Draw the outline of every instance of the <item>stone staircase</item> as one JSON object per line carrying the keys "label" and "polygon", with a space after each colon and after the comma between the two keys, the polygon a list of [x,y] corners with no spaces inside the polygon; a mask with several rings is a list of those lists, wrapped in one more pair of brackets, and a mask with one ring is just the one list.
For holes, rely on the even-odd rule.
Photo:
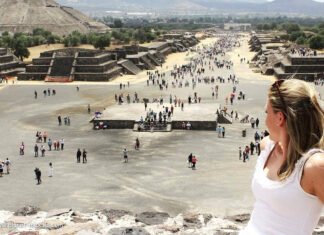
{"label": "stone staircase", "polygon": [[128,74],[132,74],[135,75],[141,72],[142,70],[138,67],[132,62],[129,60],[122,60],[118,62],[118,66],[119,65],[124,68],[124,69]]}
{"label": "stone staircase", "polygon": [[152,70],[156,67],[151,63],[150,59],[148,59],[148,57],[144,56],[140,58],[145,65],[146,69],[151,70]]}
{"label": "stone staircase", "polygon": [[157,59],[155,56],[150,53],[148,53],[147,56],[154,64],[156,66],[160,66],[161,64]]}

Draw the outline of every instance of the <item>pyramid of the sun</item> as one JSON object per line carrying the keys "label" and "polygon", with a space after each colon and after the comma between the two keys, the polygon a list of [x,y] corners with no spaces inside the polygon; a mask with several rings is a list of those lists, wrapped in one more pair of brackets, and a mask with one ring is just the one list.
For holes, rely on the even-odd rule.
{"label": "pyramid of the sun", "polygon": [[105,32],[110,29],[103,24],[95,21],[89,17],[74,9],[69,7],[62,6],[52,0],[0,0],[0,32],[8,31],[11,32],[32,32],[33,29],[39,27],[49,30],[55,34],[61,35],[66,35],[76,30],[83,33],[92,32]]}

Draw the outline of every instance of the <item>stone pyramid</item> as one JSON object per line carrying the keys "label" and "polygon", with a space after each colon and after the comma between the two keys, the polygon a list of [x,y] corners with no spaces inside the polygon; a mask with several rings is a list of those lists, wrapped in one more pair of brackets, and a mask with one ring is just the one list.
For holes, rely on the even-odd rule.
{"label": "stone pyramid", "polygon": [[52,0],[0,0],[0,32],[8,31],[11,32],[32,32],[33,29],[39,27],[49,30],[55,34],[62,35],[60,36],[67,35],[76,30],[83,33],[94,32],[98,32],[102,33],[107,31],[110,29],[103,24],[95,21],[82,13],[70,7],[62,6],[54,1]]}

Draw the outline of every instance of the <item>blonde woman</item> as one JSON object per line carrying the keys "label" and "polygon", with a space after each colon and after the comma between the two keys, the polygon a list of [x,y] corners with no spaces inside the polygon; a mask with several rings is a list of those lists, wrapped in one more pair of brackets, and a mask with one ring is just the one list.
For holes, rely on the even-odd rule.
{"label": "blonde woman", "polygon": [[324,201],[324,139],[323,135],[324,121],[324,113],[317,100],[315,90],[305,82],[295,79],[290,80],[278,80],[269,88],[266,110],[267,115],[266,122],[270,135],[261,141],[261,153],[258,160],[252,182],[252,190],[256,200],[250,220],[246,228],[239,235],[311,235],[319,220]]}

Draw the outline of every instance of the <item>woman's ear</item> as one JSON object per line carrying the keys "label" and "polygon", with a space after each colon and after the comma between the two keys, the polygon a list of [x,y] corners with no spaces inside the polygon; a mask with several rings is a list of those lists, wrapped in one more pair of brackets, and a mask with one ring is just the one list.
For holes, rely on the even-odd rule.
{"label": "woman's ear", "polygon": [[284,112],[279,111],[278,113],[277,111],[277,120],[278,118],[277,122],[278,126],[282,126],[285,122],[285,117],[283,113]]}

